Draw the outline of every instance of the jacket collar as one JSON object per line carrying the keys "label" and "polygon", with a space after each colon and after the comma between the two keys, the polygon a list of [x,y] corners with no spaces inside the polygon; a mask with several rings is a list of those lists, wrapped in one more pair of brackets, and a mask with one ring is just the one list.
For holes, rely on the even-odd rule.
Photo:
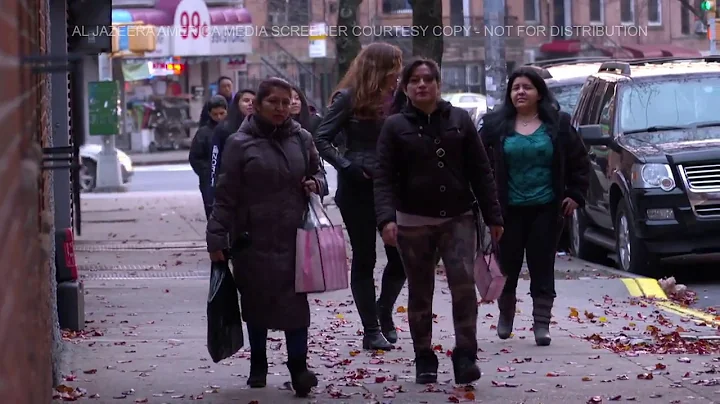
{"label": "jacket collar", "polygon": [[423,120],[424,121],[432,119],[437,117],[446,119],[449,117],[452,106],[449,102],[442,100],[438,101],[436,110],[433,113],[429,114],[417,108],[410,102],[408,102],[401,112],[405,116],[409,119],[413,121]]}
{"label": "jacket collar", "polygon": [[291,118],[286,119],[281,125],[275,125],[258,115],[252,114],[244,120],[240,127],[240,131],[256,137],[260,137],[276,139],[280,139],[289,137],[297,133],[301,130],[301,125]]}

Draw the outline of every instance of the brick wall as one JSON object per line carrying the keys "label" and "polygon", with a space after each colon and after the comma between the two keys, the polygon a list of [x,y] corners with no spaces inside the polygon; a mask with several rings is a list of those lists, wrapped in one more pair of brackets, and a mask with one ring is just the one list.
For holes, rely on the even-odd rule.
{"label": "brick wall", "polygon": [[47,3],[42,0],[10,0],[3,2],[3,16],[0,20],[0,74],[2,81],[0,94],[0,190],[0,260],[0,351],[0,396],[3,403],[26,404],[43,404],[50,401],[51,373],[51,340],[49,306],[49,270],[47,249],[49,241],[42,233],[49,220],[48,201],[49,190],[47,173],[40,172],[41,146],[46,145],[49,107],[45,76],[33,74],[20,63],[19,55],[45,53]]}

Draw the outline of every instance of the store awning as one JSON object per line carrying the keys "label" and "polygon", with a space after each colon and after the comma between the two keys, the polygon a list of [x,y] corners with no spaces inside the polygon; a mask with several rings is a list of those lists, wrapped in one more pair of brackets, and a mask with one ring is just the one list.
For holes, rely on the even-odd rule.
{"label": "store awning", "polygon": [[581,52],[582,48],[580,40],[556,40],[542,45],[541,44],[540,51],[544,53],[563,54],[573,54]]}
{"label": "store awning", "polygon": [[249,24],[252,22],[251,15],[245,8],[223,7],[209,7],[208,9],[210,16],[212,25],[226,25]]}
{"label": "store awning", "polygon": [[622,48],[626,50],[631,54],[633,58],[659,58],[667,56],[658,45],[622,45]]}
{"label": "store awning", "polygon": [[137,22],[142,21],[144,24],[158,26],[173,26],[173,15],[161,10],[150,8],[130,8],[121,10],[130,14],[133,22]]}

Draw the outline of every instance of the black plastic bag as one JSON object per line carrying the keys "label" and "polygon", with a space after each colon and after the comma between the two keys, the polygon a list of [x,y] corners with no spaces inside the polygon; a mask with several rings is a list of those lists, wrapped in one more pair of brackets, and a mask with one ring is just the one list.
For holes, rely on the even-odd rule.
{"label": "black plastic bag", "polygon": [[241,316],[238,298],[238,293],[229,266],[227,262],[214,262],[211,267],[210,286],[207,307],[208,330],[207,335],[207,347],[212,360],[216,363],[233,355],[243,347],[244,341]]}

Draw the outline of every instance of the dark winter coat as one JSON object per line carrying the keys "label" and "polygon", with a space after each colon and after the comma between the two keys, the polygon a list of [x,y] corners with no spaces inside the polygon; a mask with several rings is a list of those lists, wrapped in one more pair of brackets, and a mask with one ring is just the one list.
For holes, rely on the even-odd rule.
{"label": "dark winter coat", "polygon": [[[301,224],[308,201],[302,186],[307,167],[322,190],[327,188],[320,166],[320,159],[310,134],[291,118],[283,126],[275,127],[253,115],[244,121],[239,131],[227,140],[216,188],[214,209],[207,225],[207,242],[209,251],[225,250],[245,232],[249,234],[249,246],[233,254],[234,277],[240,291],[243,317],[248,324],[269,329],[289,330],[309,326],[310,316],[306,294],[295,294],[295,246],[297,229]],[[301,148],[305,148],[308,159],[307,164]]]}
{"label": "dark winter coat", "polygon": [[217,125],[213,132],[211,139],[209,175],[209,184],[207,194],[209,200],[209,204],[213,204],[216,183],[225,145],[229,137],[237,131],[244,118],[239,118],[237,124],[230,119],[228,119]]}
{"label": "dark winter coat", "polygon": [[[589,186],[589,178],[591,166],[588,154],[585,145],[570,122],[570,115],[565,112],[559,112],[557,124],[550,125],[549,130],[553,145],[553,189],[556,195],[562,196],[555,200],[559,212],[564,197],[570,197],[581,207],[585,206],[586,196]],[[498,192],[499,200],[505,216],[508,206],[508,176],[505,164],[504,142],[507,137],[512,135],[499,128],[507,127],[506,122],[498,122],[497,116],[486,116],[483,121],[493,123],[484,125],[480,129],[481,138],[493,166]]]}
{"label": "dark winter coat", "polygon": [[396,210],[405,213],[438,218],[459,216],[471,210],[476,197],[485,222],[489,225],[503,225],[503,220],[489,160],[473,122],[466,110],[454,107],[449,102],[441,101],[435,111],[429,115],[411,106],[407,106],[401,113],[390,116],[385,122],[377,146],[379,167],[374,178],[375,209],[379,228],[395,219]]}
{"label": "dark winter coat", "polygon": [[211,160],[211,142],[214,130],[217,125],[215,121],[211,120],[208,124],[198,129],[192,141],[189,154],[189,162],[194,172],[198,175],[200,187],[204,197],[210,184]]}

